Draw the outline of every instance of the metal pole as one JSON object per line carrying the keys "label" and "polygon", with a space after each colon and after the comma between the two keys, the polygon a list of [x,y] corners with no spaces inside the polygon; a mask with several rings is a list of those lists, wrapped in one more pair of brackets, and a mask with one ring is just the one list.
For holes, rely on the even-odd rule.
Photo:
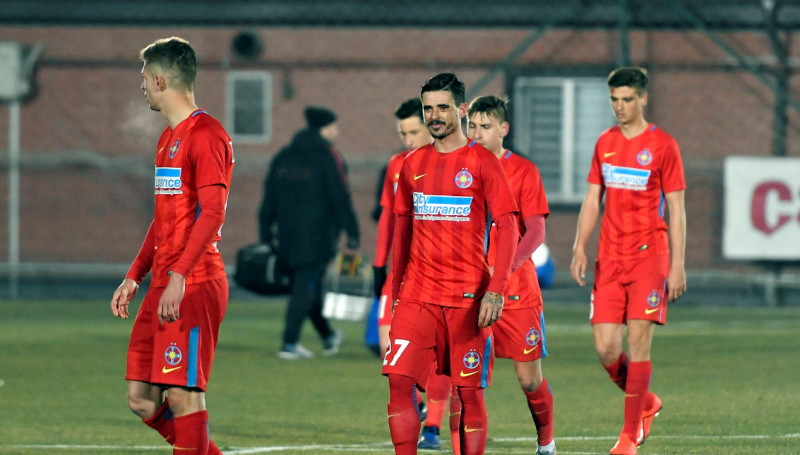
{"label": "metal pole", "polygon": [[9,120],[9,226],[9,295],[12,300],[19,297],[19,269],[20,265],[19,244],[20,195],[19,191],[20,181],[20,101],[16,99],[10,103]]}

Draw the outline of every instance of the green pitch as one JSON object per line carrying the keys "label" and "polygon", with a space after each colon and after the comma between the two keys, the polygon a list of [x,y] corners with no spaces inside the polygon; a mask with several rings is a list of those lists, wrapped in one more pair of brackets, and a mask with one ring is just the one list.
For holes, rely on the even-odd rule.
{"label": "green pitch", "polygon": [[[662,397],[665,406],[640,454],[800,454],[800,308],[781,309],[713,307],[705,308],[676,305],[670,309],[668,326],[656,329],[652,389]],[[276,359],[285,302],[281,300],[232,300],[223,326],[208,397],[212,437],[227,454],[266,453],[293,454],[393,454],[386,421],[387,381],[380,374],[381,361],[363,347],[363,323],[335,323],[348,335],[337,357],[291,362]],[[124,374],[127,339],[132,322],[113,319],[106,300],[54,301],[0,302],[0,454],[104,454],[171,453],[169,447],[126,408]],[[621,428],[623,396],[595,359],[585,305],[551,303],[546,307],[548,356],[543,365],[555,397],[555,431],[560,454],[607,454]],[[509,361],[497,360],[492,386],[486,392],[490,428],[487,454],[534,454],[535,438],[532,422]],[[321,346],[307,323],[303,343],[319,354]],[[443,447],[449,449],[445,418]],[[141,295],[132,309],[137,310]]]}

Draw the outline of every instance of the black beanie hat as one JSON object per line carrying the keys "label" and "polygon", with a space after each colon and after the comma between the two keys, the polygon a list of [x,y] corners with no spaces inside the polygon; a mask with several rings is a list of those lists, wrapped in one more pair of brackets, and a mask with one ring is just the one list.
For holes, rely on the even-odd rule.
{"label": "black beanie hat", "polygon": [[337,118],[334,112],[324,107],[318,106],[309,106],[305,108],[304,114],[309,128],[318,129],[322,128],[336,122]]}

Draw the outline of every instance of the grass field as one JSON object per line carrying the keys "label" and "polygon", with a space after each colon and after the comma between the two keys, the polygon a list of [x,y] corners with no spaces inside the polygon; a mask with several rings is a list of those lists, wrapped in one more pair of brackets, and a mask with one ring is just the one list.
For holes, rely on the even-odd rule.
{"label": "grass field", "polygon": [[[657,329],[653,352],[655,364],[652,387],[663,398],[664,408],[640,454],[800,454],[800,308],[682,307],[678,304],[670,310],[669,325]],[[222,331],[208,396],[212,437],[227,454],[326,454],[330,453],[393,454],[386,420],[387,382],[379,373],[381,362],[363,347],[363,323],[336,323],[348,336],[339,356],[294,363],[276,359],[284,307],[283,300],[264,301],[245,299],[231,301]],[[112,319],[105,299],[85,301],[0,301],[0,454],[105,454],[172,453],[157,433],[144,426],[126,407],[124,374],[127,339],[132,322]],[[623,397],[595,359],[585,305],[551,303],[546,309],[549,354],[543,365],[555,397],[555,429],[560,455],[608,453],[621,427]],[[486,393],[490,424],[487,454],[533,454],[536,446],[531,420],[509,361],[498,360],[492,385]],[[322,347],[307,324],[303,344],[319,353]]]}

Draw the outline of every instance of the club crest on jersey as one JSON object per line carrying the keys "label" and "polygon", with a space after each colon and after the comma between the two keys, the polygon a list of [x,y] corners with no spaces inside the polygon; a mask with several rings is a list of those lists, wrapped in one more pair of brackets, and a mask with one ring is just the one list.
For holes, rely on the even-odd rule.
{"label": "club crest on jersey", "polygon": [[476,351],[472,350],[465,354],[463,358],[463,363],[465,367],[469,369],[473,369],[477,368],[480,364],[481,360],[480,354]]}
{"label": "club crest on jersey", "polygon": [[182,359],[182,353],[179,347],[172,343],[165,351],[164,356],[166,362],[170,365],[176,365],[180,363]]}
{"label": "club crest on jersey", "polygon": [[170,195],[179,194],[183,194],[181,176],[182,168],[162,167],[155,167],[155,194],[165,194]]}
{"label": "club crest on jersey", "polygon": [[661,298],[659,294],[656,290],[654,290],[648,295],[647,299],[647,303],[651,308],[655,308],[656,307],[660,304]]}
{"label": "club crest on jersey", "polygon": [[473,176],[468,170],[464,169],[456,174],[455,179],[455,184],[460,188],[464,189],[469,187],[473,182]]}
{"label": "club crest on jersey", "polygon": [[173,142],[169,149],[169,155],[168,155],[170,159],[174,158],[176,156],[180,146],[181,138],[179,138]]}
{"label": "club crest on jersey", "polygon": [[637,153],[637,162],[642,165],[644,166],[649,165],[652,161],[652,153],[646,148]]}
{"label": "club crest on jersey", "polygon": [[531,328],[529,332],[527,333],[525,342],[530,346],[536,346],[539,342],[541,338],[540,332],[535,328]]}

